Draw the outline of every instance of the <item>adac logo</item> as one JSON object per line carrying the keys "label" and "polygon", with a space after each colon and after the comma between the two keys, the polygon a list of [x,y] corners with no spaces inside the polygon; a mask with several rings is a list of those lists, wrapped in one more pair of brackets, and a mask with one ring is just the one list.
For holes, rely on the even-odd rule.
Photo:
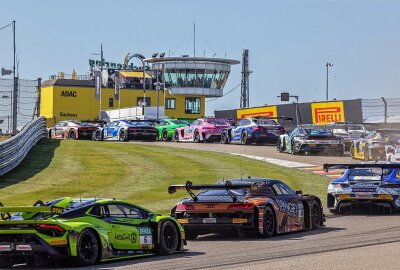
{"label": "adac logo", "polygon": [[77,97],[77,92],[75,91],[61,91],[61,97]]}
{"label": "adac logo", "polygon": [[327,124],[333,122],[344,122],[345,120],[344,113],[344,109],[343,102],[327,102],[323,103],[313,103],[311,104],[312,108],[312,113],[313,123],[316,124]]}

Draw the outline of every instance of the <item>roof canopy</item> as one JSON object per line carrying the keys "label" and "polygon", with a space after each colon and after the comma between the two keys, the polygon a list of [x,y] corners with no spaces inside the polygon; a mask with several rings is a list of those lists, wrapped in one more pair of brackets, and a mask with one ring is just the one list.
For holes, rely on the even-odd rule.
{"label": "roof canopy", "polygon": [[[139,71],[119,71],[120,75],[125,76],[123,77],[134,78],[143,78],[143,72]],[[145,73],[145,78],[152,78],[149,74]]]}

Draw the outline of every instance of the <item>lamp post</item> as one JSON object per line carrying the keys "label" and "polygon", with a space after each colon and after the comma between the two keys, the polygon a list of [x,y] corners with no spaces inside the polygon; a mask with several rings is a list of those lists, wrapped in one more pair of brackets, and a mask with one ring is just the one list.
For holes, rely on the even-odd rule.
{"label": "lamp post", "polygon": [[146,103],[146,93],[145,72],[145,64],[144,59],[146,58],[142,55],[137,53],[135,53],[132,57],[138,58],[141,62],[142,63],[143,75],[143,92],[144,96],[142,113],[144,117],[145,112],[144,110]]}
{"label": "lamp post", "polygon": [[332,67],[333,65],[332,63],[328,62],[326,64],[326,99],[328,102],[329,98],[328,84],[328,80],[329,76],[328,77],[329,71],[329,67]]}

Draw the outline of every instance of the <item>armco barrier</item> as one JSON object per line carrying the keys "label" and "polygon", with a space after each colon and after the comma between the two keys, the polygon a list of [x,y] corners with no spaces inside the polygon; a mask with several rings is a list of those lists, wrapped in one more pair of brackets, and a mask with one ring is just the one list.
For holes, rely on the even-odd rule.
{"label": "armco barrier", "polygon": [[0,175],[4,175],[6,173],[10,171],[19,165],[34,145],[41,139],[47,136],[45,117],[41,117],[33,120],[24,127],[23,130],[16,135],[0,143]]}

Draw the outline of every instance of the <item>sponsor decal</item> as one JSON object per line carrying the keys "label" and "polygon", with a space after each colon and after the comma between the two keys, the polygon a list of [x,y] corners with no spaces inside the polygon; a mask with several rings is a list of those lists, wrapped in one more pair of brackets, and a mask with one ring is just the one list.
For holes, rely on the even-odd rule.
{"label": "sponsor decal", "polygon": [[9,245],[0,245],[0,251],[11,251],[11,246]]}
{"label": "sponsor decal", "polygon": [[66,245],[67,243],[67,241],[63,239],[59,240],[52,240],[50,241],[50,245]]}
{"label": "sponsor decal", "polygon": [[232,223],[237,224],[246,223],[247,221],[247,219],[235,218],[232,220]]}
{"label": "sponsor decal", "polygon": [[152,236],[150,235],[141,235],[140,238],[140,244],[142,249],[151,249],[152,247]]}
{"label": "sponsor decal", "polygon": [[264,107],[253,108],[243,109],[238,109],[237,112],[237,118],[242,118],[259,116],[270,117],[276,117],[277,115],[277,110],[276,106],[266,106]]}
{"label": "sponsor decal", "polygon": [[352,188],[352,192],[374,192],[377,190],[374,188]]}
{"label": "sponsor decal", "polygon": [[61,97],[75,97],[73,98],[77,97],[77,92],[75,91],[63,91],[65,90],[61,91]]}
{"label": "sponsor decal", "polygon": [[51,209],[51,213],[58,214],[62,214],[64,209],[60,207],[58,207],[52,206]]}
{"label": "sponsor decal", "polygon": [[211,208],[215,208],[216,204],[207,204],[205,205],[207,209],[208,207],[210,209]]}
{"label": "sponsor decal", "polygon": [[32,249],[33,248],[29,245],[16,245],[16,251],[31,251]]}
{"label": "sponsor decal", "polygon": [[119,233],[115,233],[115,239],[118,240],[122,241],[127,240],[132,241],[130,242],[135,243],[137,239],[136,235],[134,233],[130,234]]}
{"label": "sponsor decal", "polygon": [[182,224],[188,224],[189,222],[189,220],[187,219],[178,219],[178,222]]}
{"label": "sponsor decal", "polygon": [[313,103],[311,104],[312,114],[313,123],[316,124],[327,124],[333,122],[343,122],[345,121],[344,110],[344,106],[342,101],[337,101],[339,102],[331,102]]}
{"label": "sponsor decal", "polygon": [[293,204],[293,203],[281,200],[276,200],[278,204],[279,208],[281,212],[288,213],[289,216],[297,216],[298,211],[297,206],[297,204]]}
{"label": "sponsor decal", "polygon": [[60,117],[78,117],[78,115],[73,113],[68,113],[60,112]]}
{"label": "sponsor decal", "polygon": [[380,194],[379,197],[380,199],[391,200],[392,200],[392,195],[388,194]]}
{"label": "sponsor decal", "polygon": [[152,235],[151,229],[147,227],[143,228],[139,228],[139,234],[142,235]]}

